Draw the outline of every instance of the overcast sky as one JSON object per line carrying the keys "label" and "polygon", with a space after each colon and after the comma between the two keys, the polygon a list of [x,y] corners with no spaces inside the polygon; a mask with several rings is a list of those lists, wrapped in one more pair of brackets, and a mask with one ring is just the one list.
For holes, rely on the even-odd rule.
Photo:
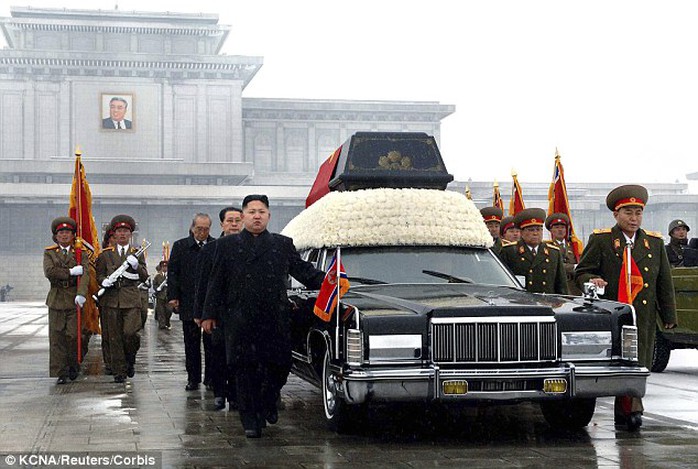
{"label": "overcast sky", "polygon": [[459,180],[510,181],[512,168],[518,172],[520,183],[550,181],[556,147],[560,151],[568,182],[684,182],[686,173],[698,172],[698,66],[698,1],[578,1],[334,0],[257,0],[243,1],[119,0],[0,0],[0,15],[9,17],[9,5],[112,10],[117,2],[121,10],[219,13],[220,23],[233,26],[223,50],[226,54],[264,56],[264,65],[243,94],[248,97],[435,101],[456,106],[456,113],[443,120],[441,148],[448,169]]}

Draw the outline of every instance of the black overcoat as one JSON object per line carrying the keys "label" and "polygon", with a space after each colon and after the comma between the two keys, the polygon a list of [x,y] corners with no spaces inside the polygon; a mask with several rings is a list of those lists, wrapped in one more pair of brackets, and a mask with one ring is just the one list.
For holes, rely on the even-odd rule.
{"label": "black overcoat", "polygon": [[[168,284],[167,295],[168,301],[175,299],[179,300],[179,307],[177,311],[181,320],[193,320],[196,288],[198,259],[201,251],[192,233],[187,237],[174,242],[168,264]],[[215,239],[209,236],[206,241],[207,244]]]}
{"label": "black overcoat", "polygon": [[325,274],[315,268],[312,264],[301,259],[290,238],[265,231],[256,237],[244,230],[240,234],[227,236],[216,241],[216,247],[209,278],[202,319],[223,318],[225,330],[228,361],[232,364],[247,363],[274,363],[279,366],[291,366],[290,311],[287,295],[288,274],[311,289],[319,289]]}

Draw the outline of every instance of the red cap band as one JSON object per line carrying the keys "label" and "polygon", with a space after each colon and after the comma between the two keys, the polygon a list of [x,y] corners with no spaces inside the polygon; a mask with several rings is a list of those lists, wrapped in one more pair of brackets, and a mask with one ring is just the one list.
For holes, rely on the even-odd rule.
{"label": "red cap band", "polygon": [[501,218],[499,218],[495,215],[490,215],[488,216],[483,216],[484,221],[487,222],[494,221],[501,222]]}
{"label": "red cap band", "polygon": [[67,229],[73,231],[75,231],[75,228],[71,225],[67,223],[62,223],[56,226],[56,232],[61,231],[59,230]]}
{"label": "red cap band", "polygon": [[543,220],[538,218],[530,218],[532,219],[527,219],[522,221],[520,224],[520,228],[525,228],[531,226],[542,226],[543,224]]}
{"label": "red cap band", "polygon": [[639,206],[644,208],[645,203],[642,199],[634,197],[629,198],[621,199],[616,202],[614,210],[618,210],[620,208],[628,206]]}

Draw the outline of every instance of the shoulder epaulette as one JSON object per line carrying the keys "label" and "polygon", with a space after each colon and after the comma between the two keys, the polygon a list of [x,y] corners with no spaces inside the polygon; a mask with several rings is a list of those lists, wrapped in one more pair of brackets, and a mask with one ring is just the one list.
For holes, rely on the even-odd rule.
{"label": "shoulder epaulette", "polygon": [[103,252],[108,251],[114,251],[114,247],[113,246],[109,246],[107,247],[102,250]]}
{"label": "shoulder epaulette", "polygon": [[663,235],[659,232],[653,231],[645,231],[645,233],[649,236],[657,238],[663,239]]}
{"label": "shoulder epaulette", "polygon": [[595,229],[593,230],[593,234],[604,234],[611,233],[613,229],[609,228],[604,228],[602,229]]}
{"label": "shoulder epaulette", "polygon": [[546,242],[546,247],[548,247],[559,251],[561,249],[556,244],[548,242]]}
{"label": "shoulder epaulette", "polygon": [[52,250],[57,249],[58,245],[56,244],[53,245],[45,247],[45,250]]}

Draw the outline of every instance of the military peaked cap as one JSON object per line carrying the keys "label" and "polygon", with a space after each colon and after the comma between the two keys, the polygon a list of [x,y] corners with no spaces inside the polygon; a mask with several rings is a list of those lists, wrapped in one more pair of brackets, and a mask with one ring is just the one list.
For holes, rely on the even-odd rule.
{"label": "military peaked cap", "polygon": [[480,210],[481,213],[485,222],[495,221],[501,223],[503,215],[503,211],[499,207],[491,206],[489,207],[485,207]]}
{"label": "military peaked cap", "polygon": [[680,219],[676,219],[672,221],[671,221],[668,228],[668,234],[671,236],[672,231],[676,228],[681,227],[685,227],[687,231],[690,231],[690,227],[682,220]]}
{"label": "military peaked cap", "polygon": [[562,224],[569,227],[570,223],[569,217],[563,213],[556,212],[548,216],[545,221],[545,225],[546,229],[550,230],[553,225]]}
{"label": "military peaked cap", "polygon": [[515,226],[514,221],[514,217],[512,216],[505,216],[501,221],[500,230],[500,234],[503,236],[506,232],[508,229],[516,227]]}
{"label": "military peaked cap", "polygon": [[51,228],[53,235],[57,234],[58,231],[63,230],[70,230],[76,233],[77,227],[77,222],[71,217],[64,216],[60,217],[54,219],[51,224]]}
{"label": "military peaked cap", "polygon": [[645,187],[638,185],[622,185],[612,190],[608,195],[606,199],[607,207],[612,211],[616,211],[623,207],[632,206],[638,206],[643,208],[647,203],[649,198],[647,189]]}
{"label": "military peaked cap", "polygon": [[539,208],[528,208],[521,211],[514,216],[514,221],[515,225],[522,229],[532,226],[543,226],[546,214],[544,209]]}
{"label": "military peaked cap", "polygon": [[112,218],[110,225],[110,230],[115,231],[119,228],[129,228],[132,232],[135,231],[136,223],[134,219],[127,215],[121,214]]}

